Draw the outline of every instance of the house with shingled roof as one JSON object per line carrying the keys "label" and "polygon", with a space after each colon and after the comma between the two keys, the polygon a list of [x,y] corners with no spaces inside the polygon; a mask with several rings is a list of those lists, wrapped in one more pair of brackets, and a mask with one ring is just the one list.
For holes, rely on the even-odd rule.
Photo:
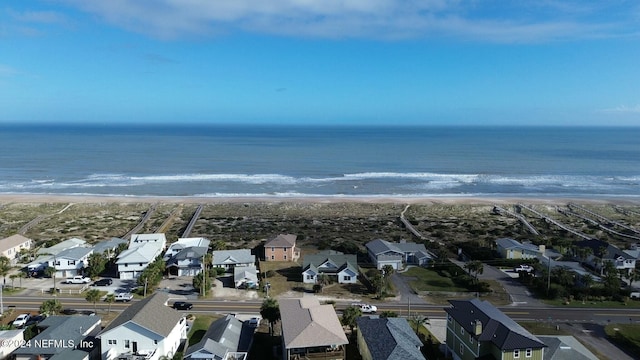
{"label": "house with shingled roof", "polygon": [[163,357],[172,358],[181,345],[186,339],[186,319],[182,313],[167,306],[170,295],[162,292],[156,292],[155,294],[134,303],[127,308],[106,327],[99,335],[102,351],[102,360],[143,358],[147,360],[157,360]]}
{"label": "house with shingled roof", "polygon": [[363,360],[426,360],[419,349],[422,347],[422,342],[411,328],[405,318],[376,318],[364,316],[356,319],[357,329],[357,343],[360,354]]}
{"label": "house with shingled roof", "polygon": [[264,246],[264,257],[265,261],[296,261],[300,255],[299,251],[296,247],[296,242],[297,236],[292,234],[281,234],[267,241]]}
{"label": "house with shingled roof", "polygon": [[301,298],[279,298],[279,305],[281,317],[283,359],[289,360],[306,358],[331,359],[340,360],[345,359],[345,346],[349,343],[333,306],[328,304],[321,305],[315,296],[306,296]]}
{"label": "house with shingled roof", "polygon": [[407,264],[422,266],[426,266],[434,257],[426,248],[423,244],[412,243],[403,241],[396,243],[392,243],[381,239],[377,239],[367,243],[366,246],[368,254],[371,260],[380,271],[385,265],[390,265],[396,270],[402,269]]}
{"label": "house with shingled roof", "polygon": [[481,301],[475,298],[470,300],[449,300],[452,306],[444,309],[448,313],[447,321],[446,344],[448,350],[455,360],[487,359],[508,360],[516,359],[531,360],[545,360],[545,343],[518,324],[487,301]]}
{"label": "house with shingled roof", "polygon": [[36,325],[37,329],[37,335],[29,340],[25,345],[17,348],[10,356],[11,359],[20,360],[46,359],[83,360],[91,360],[99,357],[99,348],[98,343],[95,337],[100,331],[101,327],[101,318],[97,316],[80,315],[74,316],[63,316],[56,315],[48,317]]}
{"label": "house with shingled roof", "polygon": [[224,360],[246,360],[252,343],[255,327],[246,322],[244,322],[232,315],[228,315],[215,321],[211,324],[202,338],[197,344],[188,347],[184,356],[185,360],[209,359]]}
{"label": "house with shingled roof", "polygon": [[305,255],[303,259],[302,274],[303,283],[315,284],[323,275],[328,276],[330,280],[341,284],[346,283],[355,283],[357,280],[358,272],[356,255],[347,255],[337,251],[329,250],[313,254]]}
{"label": "house with shingled roof", "polygon": [[0,240],[0,255],[7,257],[14,265],[21,250],[26,249],[31,249],[34,241],[20,234],[15,234]]}
{"label": "house with shingled roof", "polygon": [[135,234],[131,237],[128,248],[119,254],[116,262],[118,273],[120,279],[135,279],[160,255],[165,248],[166,244],[166,239],[165,234],[161,233],[155,234]]}
{"label": "house with shingled roof", "polygon": [[212,266],[218,268],[222,268],[228,272],[232,272],[235,267],[255,266],[256,261],[255,256],[251,254],[251,250],[247,249],[237,249],[235,250],[218,250],[212,252]]}
{"label": "house with shingled roof", "polygon": [[536,245],[529,243],[521,243],[514,239],[508,238],[503,238],[496,240],[497,250],[504,259],[532,259],[537,258],[545,253],[545,245]]}

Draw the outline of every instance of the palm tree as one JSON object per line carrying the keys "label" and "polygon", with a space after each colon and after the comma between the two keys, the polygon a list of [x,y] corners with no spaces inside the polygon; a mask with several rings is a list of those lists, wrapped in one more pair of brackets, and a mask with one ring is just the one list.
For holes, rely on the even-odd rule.
{"label": "palm tree", "polygon": [[348,326],[351,331],[351,335],[353,335],[353,331],[356,326],[356,319],[362,315],[362,311],[360,307],[354,306],[349,306],[343,310],[342,320],[342,324]]}
{"label": "palm tree", "polygon": [[94,312],[98,313],[97,312],[97,307],[96,303],[100,300],[101,296],[101,294],[100,290],[94,289],[87,291],[85,298],[88,301],[93,303],[94,305]]}
{"label": "palm tree", "polygon": [[260,315],[261,313],[262,318],[269,320],[269,327],[270,335],[273,335],[273,325],[279,320],[281,316],[280,312],[279,305],[276,299],[269,297],[264,300],[261,306]]}
{"label": "palm tree", "polygon": [[425,325],[429,325],[430,323],[429,318],[425,316],[415,314],[410,317],[409,322],[415,326],[415,330],[418,335],[420,334],[419,327]]}
{"label": "palm tree", "polygon": [[62,305],[59,300],[54,298],[55,299],[50,299],[43,302],[40,307],[40,313],[46,316],[55,315],[56,315],[62,311]]}
{"label": "palm tree", "polygon": [[5,284],[6,282],[6,276],[9,272],[11,268],[11,261],[5,256],[0,256],[0,276],[2,276],[4,281]]}
{"label": "palm tree", "polygon": [[108,309],[108,313],[110,313],[111,309],[111,304],[115,302],[115,294],[111,293],[106,296],[105,300],[109,305]]}

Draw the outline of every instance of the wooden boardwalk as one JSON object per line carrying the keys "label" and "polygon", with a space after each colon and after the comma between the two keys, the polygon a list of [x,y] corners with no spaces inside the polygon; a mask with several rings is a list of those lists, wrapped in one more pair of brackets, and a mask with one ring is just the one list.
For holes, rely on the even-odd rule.
{"label": "wooden boardwalk", "polygon": [[537,236],[539,236],[540,235],[538,231],[527,221],[525,217],[519,214],[512,212],[501,207],[496,205],[494,205],[493,211],[498,214],[505,216],[508,216],[513,217],[520,221],[527,229],[529,232]]}
{"label": "wooden boardwalk", "polygon": [[142,229],[144,225],[155,211],[157,206],[157,204],[153,204],[145,213],[138,224],[121,237],[121,238],[126,240],[130,240],[131,236],[132,235],[137,233]]}
{"label": "wooden boardwalk", "polygon": [[542,219],[546,222],[554,225],[560,228],[581,238],[588,240],[595,239],[587,234],[582,233],[563,224],[527,206],[523,204],[518,204],[517,206],[530,212]]}
{"label": "wooden boardwalk", "polygon": [[185,238],[189,237],[190,234],[203,209],[203,205],[201,204],[200,204],[195,211],[181,237]]}
{"label": "wooden boardwalk", "polygon": [[[400,215],[400,220],[411,233],[416,237],[421,240],[432,242],[436,242],[436,240],[434,239],[430,239],[424,236],[416,229],[414,227],[411,223],[411,222],[406,219],[405,214],[408,209],[409,209],[410,205],[406,205],[406,206]],[[438,244],[443,246],[445,245],[443,242],[439,241]]]}

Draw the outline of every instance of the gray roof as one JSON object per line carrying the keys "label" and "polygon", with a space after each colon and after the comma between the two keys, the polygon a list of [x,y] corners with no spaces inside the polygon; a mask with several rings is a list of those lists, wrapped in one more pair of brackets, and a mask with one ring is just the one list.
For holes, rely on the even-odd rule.
{"label": "gray roof", "polygon": [[227,352],[248,352],[253,336],[254,328],[247,325],[232,315],[228,315],[223,318],[218,319],[211,324],[199,343],[189,347],[185,353],[185,358],[188,358],[190,354],[199,351],[214,355],[217,358],[223,359]]}
{"label": "gray roof", "polygon": [[70,248],[60,251],[56,256],[57,259],[62,258],[67,258],[77,260],[79,260],[86,256],[92,252],[93,252],[93,248],[79,247],[73,247],[75,248]]}
{"label": "gray roof", "polygon": [[324,251],[314,254],[304,256],[302,270],[312,269],[315,273],[327,271],[318,269],[319,266],[328,261],[330,261],[337,266],[335,273],[338,273],[347,268],[356,274],[358,274],[357,267],[357,255],[344,254],[336,251],[328,250],[329,251]]}
{"label": "gray roof", "polygon": [[496,244],[505,249],[511,249],[513,248],[522,249],[535,252],[540,252],[540,248],[536,245],[529,243],[521,243],[513,239],[509,238],[502,238],[497,240],[496,239]]}
{"label": "gray roof", "polygon": [[227,250],[213,251],[212,256],[212,265],[214,266],[228,264],[243,264],[248,263],[252,264],[255,263],[255,256],[251,254],[251,250],[247,249],[239,249],[237,250]]}
{"label": "gray roof", "polygon": [[208,247],[189,247],[179,251],[174,257],[177,260],[183,260],[195,258],[200,259],[207,253],[208,249]]}
{"label": "gray roof", "polygon": [[169,294],[157,292],[146,298],[136,302],[129,306],[100,333],[103,334],[128,322],[132,322],[157,334],[166,337],[179,322],[182,318],[182,314],[176,310],[165,305],[169,299]]}
{"label": "gray roof", "polygon": [[376,255],[390,251],[401,253],[416,253],[420,256],[417,256],[421,258],[425,257],[432,258],[430,254],[427,250],[424,244],[421,244],[409,242],[392,243],[385,240],[379,239],[371,241],[366,244],[367,250]]}
{"label": "gray roof", "polygon": [[93,247],[94,252],[96,253],[100,253],[101,254],[108,250],[110,250],[116,248],[121,244],[127,244],[128,242],[127,240],[115,237],[112,238],[108,240],[96,243]]}
{"label": "gray roof", "polygon": [[[98,316],[50,316],[38,324],[38,328],[45,329],[33,339],[36,340],[48,340],[46,339],[56,340],[73,341],[74,344],[79,344],[81,340],[85,339],[91,331],[92,326],[99,328],[102,319]],[[15,350],[13,354],[32,354],[36,355],[43,354],[59,354],[64,352],[66,354],[74,349],[67,347],[44,346],[44,347],[35,346],[40,342],[32,341],[30,347],[21,347]],[[88,353],[82,352],[86,355]]]}
{"label": "gray roof", "polygon": [[372,360],[423,360],[425,359],[420,350],[422,343],[404,318],[373,318],[364,316],[357,319],[356,321],[358,329],[365,341],[370,354],[372,355]]}
{"label": "gray roof", "polygon": [[297,237],[297,235],[289,234],[280,234],[274,238],[269,240],[265,243],[265,247],[291,247],[295,246]]}
{"label": "gray roof", "polygon": [[539,336],[537,337],[549,347],[544,352],[544,360],[597,360],[598,358],[582,344],[572,336],[547,336]]}
{"label": "gray roof", "polygon": [[340,345],[348,344],[348,340],[336,313],[332,305],[321,305],[316,297],[310,296],[306,296],[302,298],[283,298],[279,299],[279,305],[281,317],[282,335],[284,340],[284,344],[286,349]]}
{"label": "gray roof", "polygon": [[449,300],[452,306],[444,310],[470,334],[474,334],[474,323],[477,319],[482,325],[482,331],[480,335],[476,336],[479,342],[491,342],[497,347],[502,350],[508,350],[530,348],[541,348],[547,346],[541,341],[529,332],[487,301],[481,301],[477,299],[469,300]]}

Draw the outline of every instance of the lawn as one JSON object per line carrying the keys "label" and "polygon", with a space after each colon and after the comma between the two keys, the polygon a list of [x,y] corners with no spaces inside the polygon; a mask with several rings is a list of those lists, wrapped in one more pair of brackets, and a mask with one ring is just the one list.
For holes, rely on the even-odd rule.
{"label": "lawn", "polygon": [[206,332],[212,322],[220,317],[218,316],[206,315],[202,315],[198,314],[198,315],[194,321],[188,335],[189,346],[196,344],[200,341]]}
{"label": "lawn", "polygon": [[585,308],[601,308],[605,309],[616,308],[640,308],[640,301],[630,300],[626,302],[614,301],[586,301],[574,300],[568,303],[564,300],[560,299],[550,300],[544,300],[543,298],[543,302],[549,305],[560,307]]}
{"label": "lawn", "polygon": [[517,323],[523,327],[531,333],[535,335],[571,335],[566,331],[558,328],[553,324],[549,322],[536,322],[522,321]]}
{"label": "lawn", "polygon": [[640,354],[640,325],[634,324],[610,324],[605,327],[605,331],[608,337],[614,342],[618,344],[623,348],[626,349],[628,353],[635,354]]}
{"label": "lawn", "polygon": [[413,290],[417,292],[431,291],[444,292],[467,292],[468,289],[456,286],[450,278],[441,276],[435,271],[428,269],[417,267],[413,267],[401,274],[403,276],[413,278],[409,283]]}
{"label": "lawn", "polygon": [[[303,286],[302,280],[301,269],[300,265],[295,262],[260,261],[259,265],[260,276],[262,280],[261,285],[264,285],[266,281],[270,284],[269,295],[272,296],[283,294],[297,287]],[[267,277],[262,279],[265,275],[266,273]]]}

